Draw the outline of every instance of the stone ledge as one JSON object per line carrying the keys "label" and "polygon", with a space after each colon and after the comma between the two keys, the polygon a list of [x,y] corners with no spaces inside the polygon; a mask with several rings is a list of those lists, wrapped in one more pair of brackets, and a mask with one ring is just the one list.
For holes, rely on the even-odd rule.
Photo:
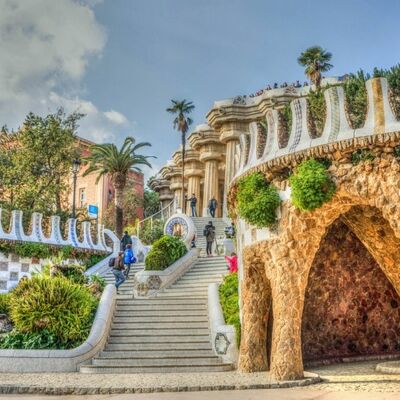
{"label": "stone ledge", "polygon": [[[305,378],[301,380],[276,382],[270,378],[269,374],[265,372],[261,373],[247,374],[232,372],[226,373],[203,373],[194,375],[189,373],[147,374],[95,375],[67,374],[63,375],[51,374],[45,377],[38,375],[20,376],[24,380],[24,384],[14,383],[0,384],[0,394],[35,394],[58,395],[79,395],[137,393],[199,391],[241,390],[262,389],[271,389],[301,387],[319,383],[323,380],[317,374],[305,372]],[[27,384],[25,380],[33,380],[32,384]],[[4,382],[3,378],[0,374],[0,379]]]}
{"label": "stone ledge", "polygon": [[237,368],[238,354],[238,349],[235,329],[233,325],[226,325],[225,322],[219,296],[219,283],[213,283],[208,286],[208,305],[209,323],[211,334],[211,341],[214,352],[217,356],[221,357],[224,363],[232,363]]}
{"label": "stone ledge", "polygon": [[79,347],[67,350],[22,350],[10,349],[0,350],[0,372],[5,373],[60,372],[74,372],[79,370],[79,366],[91,359],[102,350],[107,339],[113,316],[115,306],[116,292],[114,285],[107,285],[101,297],[93,324],[88,337]]}
{"label": "stone ledge", "polygon": [[396,374],[396,375],[400,374],[400,361],[391,361],[387,362],[381,363],[376,366],[376,371],[386,374]]}

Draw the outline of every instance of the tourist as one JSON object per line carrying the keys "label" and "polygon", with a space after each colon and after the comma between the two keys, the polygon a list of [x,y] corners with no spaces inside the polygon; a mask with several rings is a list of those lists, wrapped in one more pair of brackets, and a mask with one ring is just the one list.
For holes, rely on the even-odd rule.
{"label": "tourist", "polygon": [[122,252],[119,252],[118,257],[115,259],[113,269],[112,271],[114,275],[115,279],[115,285],[118,293],[119,286],[125,281],[124,268],[124,252],[120,251]]}
{"label": "tourist", "polygon": [[209,222],[205,227],[203,232],[205,237],[206,237],[206,249],[207,255],[208,257],[212,256],[212,245],[215,239],[215,228],[212,223],[212,221],[209,221]]}
{"label": "tourist", "polygon": [[225,256],[226,261],[228,262],[229,268],[230,273],[236,273],[238,270],[238,261],[236,253],[232,252],[230,258],[229,256]]}
{"label": "tourist", "polygon": [[125,231],[123,236],[121,240],[121,247],[122,251],[126,251],[125,250],[128,244],[132,245],[132,240],[127,231]]}
{"label": "tourist", "polygon": [[192,192],[192,196],[188,199],[186,200],[190,202],[191,211],[192,217],[197,217],[197,212],[196,208],[197,204],[197,199],[194,192],[193,194]]}
{"label": "tourist", "polygon": [[196,235],[194,235],[191,242],[191,248],[196,248]]}
{"label": "tourist", "polygon": [[301,82],[300,84],[299,80],[297,80],[295,86],[296,88],[300,88],[301,86]]}
{"label": "tourist", "polygon": [[277,89],[278,87],[278,83],[275,82],[273,86],[273,89]]}
{"label": "tourist", "polygon": [[215,196],[213,196],[209,201],[208,206],[210,214],[213,218],[215,218],[215,214],[218,204],[217,199],[216,201]]}
{"label": "tourist", "polygon": [[136,261],[136,257],[135,259],[131,244],[128,244],[124,252],[124,256],[125,274],[125,279],[128,279],[130,270],[131,268],[131,264],[135,263]]}
{"label": "tourist", "polygon": [[225,228],[224,231],[227,238],[233,238],[235,235],[235,227],[233,222],[232,221],[231,225]]}

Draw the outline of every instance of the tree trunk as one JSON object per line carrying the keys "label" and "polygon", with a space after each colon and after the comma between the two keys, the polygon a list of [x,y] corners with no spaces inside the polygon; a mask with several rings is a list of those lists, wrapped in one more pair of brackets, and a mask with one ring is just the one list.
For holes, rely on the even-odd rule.
{"label": "tree trunk", "polygon": [[186,136],[184,132],[182,132],[182,138],[181,136],[182,142],[182,199],[181,197],[182,205],[182,211],[185,215],[186,211],[186,207],[185,188],[185,177],[184,173],[185,167],[185,152]]}
{"label": "tree trunk", "polygon": [[123,228],[123,207],[122,209],[123,201],[123,193],[124,187],[122,186],[116,185],[115,188],[115,227],[116,235],[120,238],[122,238]]}

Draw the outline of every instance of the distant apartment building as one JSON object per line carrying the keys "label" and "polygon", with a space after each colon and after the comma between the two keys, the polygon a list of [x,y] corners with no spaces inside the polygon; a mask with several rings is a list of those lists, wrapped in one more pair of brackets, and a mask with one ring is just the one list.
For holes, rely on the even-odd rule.
{"label": "distant apartment building", "polygon": [[[86,176],[82,176],[88,167],[81,165],[77,176],[76,193],[76,208],[86,208],[91,205],[98,207],[99,217],[100,221],[108,207],[114,200],[114,189],[109,176],[104,176],[96,183],[97,177],[97,173],[91,173]],[[144,192],[144,178],[143,174],[135,171],[131,171],[128,177],[127,190],[131,190],[136,193],[139,198],[143,200]],[[82,149],[81,156],[82,157],[88,156],[90,147],[94,143],[82,138],[78,137],[79,148]],[[73,199],[73,178],[71,174],[71,188],[69,192],[68,200],[70,209],[72,209]],[[138,207],[137,212],[138,219],[143,219],[143,207]]]}

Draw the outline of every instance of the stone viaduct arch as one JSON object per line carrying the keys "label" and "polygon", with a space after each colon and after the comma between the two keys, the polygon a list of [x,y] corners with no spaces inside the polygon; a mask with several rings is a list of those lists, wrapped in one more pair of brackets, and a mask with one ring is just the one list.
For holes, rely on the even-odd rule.
{"label": "stone viaduct arch", "polygon": [[312,212],[301,212],[289,201],[285,201],[281,208],[281,219],[277,233],[273,239],[257,242],[245,248],[242,293],[242,340],[239,363],[239,369],[246,371],[258,371],[267,369],[266,345],[267,335],[266,321],[271,305],[274,317],[272,333],[271,366],[270,370],[277,379],[295,379],[303,376],[303,366],[301,346],[301,331],[303,307],[309,272],[324,235],[333,222],[342,216],[344,221],[353,231],[375,259],[396,291],[400,294],[400,278],[396,267],[400,264],[400,196],[398,188],[400,187],[399,162],[392,156],[384,155],[373,163],[363,164],[350,168],[348,164],[341,164],[331,167],[330,171],[337,185],[337,191],[332,201]]}

